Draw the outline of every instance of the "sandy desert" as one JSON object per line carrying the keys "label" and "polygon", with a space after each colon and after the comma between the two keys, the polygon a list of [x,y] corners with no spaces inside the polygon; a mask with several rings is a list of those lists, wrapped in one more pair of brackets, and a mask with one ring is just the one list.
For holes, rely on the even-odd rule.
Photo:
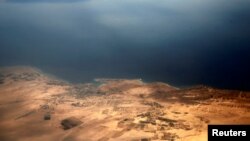
{"label": "sandy desert", "polygon": [[177,88],[161,82],[147,83],[139,79],[130,80],[124,79],[95,79],[93,82],[80,84],[72,84],[64,80],[59,79],[36,68],[23,66],[18,66],[14,67],[5,67],[0,69],[0,141],[113,141],[155,141],[159,140],[176,141],[207,141],[207,124],[250,124],[250,92],[231,90],[224,90],[200,85],[187,88]]}

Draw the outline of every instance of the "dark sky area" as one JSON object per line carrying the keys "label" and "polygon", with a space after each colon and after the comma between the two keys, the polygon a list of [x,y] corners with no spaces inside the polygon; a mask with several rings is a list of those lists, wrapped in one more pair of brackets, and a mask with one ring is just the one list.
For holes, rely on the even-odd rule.
{"label": "dark sky area", "polygon": [[233,89],[250,90],[250,0],[0,0],[0,66],[23,65],[28,65],[38,67],[47,72],[72,82],[87,82],[99,77],[120,78],[141,78],[146,81],[162,81],[177,86],[188,86],[200,84],[208,85],[221,88]]}

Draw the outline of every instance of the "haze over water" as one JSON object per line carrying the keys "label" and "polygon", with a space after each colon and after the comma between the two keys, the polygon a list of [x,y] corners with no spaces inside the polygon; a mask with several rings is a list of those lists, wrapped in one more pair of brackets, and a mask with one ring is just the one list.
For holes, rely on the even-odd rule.
{"label": "haze over water", "polygon": [[224,88],[233,89],[250,90],[250,0],[0,0],[0,66],[21,65],[28,65],[38,67],[45,71],[72,82],[87,82],[99,77],[116,78],[141,78],[146,81],[162,81],[177,86],[187,86],[201,84]]}

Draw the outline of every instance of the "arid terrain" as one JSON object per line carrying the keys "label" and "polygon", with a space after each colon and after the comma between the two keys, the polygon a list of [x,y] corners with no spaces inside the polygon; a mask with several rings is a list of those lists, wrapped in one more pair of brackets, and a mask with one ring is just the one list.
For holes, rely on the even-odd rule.
{"label": "arid terrain", "polygon": [[164,140],[171,141],[207,141],[207,124],[250,124],[250,92],[223,90],[213,88],[205,86],[198,86],[182,89],[177,88],[164,83],[157,82],[153,83],[146,83],[141,80],[109,79],[96,79],[94,82],[82,84],[72,84],[47,74],[35,68],[29,67],[8,67],[0,69],[0,140],[3,141],[150,141]]}

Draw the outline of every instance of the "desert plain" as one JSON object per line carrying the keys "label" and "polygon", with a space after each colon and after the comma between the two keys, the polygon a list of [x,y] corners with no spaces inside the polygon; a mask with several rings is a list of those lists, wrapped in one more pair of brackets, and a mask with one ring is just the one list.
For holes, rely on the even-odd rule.
{"label": "desert plain", "polygon": [[250,92],[244,91],[219,89],[201,85],[184,88],[179,88],[160,82],[154,82],[148,83],[144,82],[140,79],[118,79],[98,78],[89,83],[73,84],[33,67],[22,66],[6,67],[0,68],[0,140],[3,141],[155,141],[159,140],[174,141],[207,141],[207,124],[250,124]]}

